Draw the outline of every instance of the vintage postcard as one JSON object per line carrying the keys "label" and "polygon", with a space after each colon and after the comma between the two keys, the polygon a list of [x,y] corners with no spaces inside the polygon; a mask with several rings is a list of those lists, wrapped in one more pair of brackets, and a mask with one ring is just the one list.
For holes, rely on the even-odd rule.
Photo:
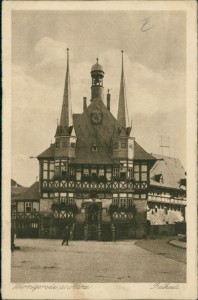
{"label": "vintage postcard", "polygon": [[3,6],[2,41],[3,103],[2,226],[2,299],[197,299],[196,226],[197,197],[196,188],[196,122],[197,118],[196,22],[196,1],[4,1]]}

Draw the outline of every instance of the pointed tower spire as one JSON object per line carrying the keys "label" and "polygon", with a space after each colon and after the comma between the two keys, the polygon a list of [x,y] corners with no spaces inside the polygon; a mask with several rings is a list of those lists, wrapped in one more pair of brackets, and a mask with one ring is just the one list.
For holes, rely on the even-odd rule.
{"label": "pointed tower spire", "polygon": [[125,128],[131,127],[130,126],[128,112],[127,103],[125,87],[124,69],[123,62],[123,49],[122,52],[122,63],[121,78],[120,87],[119,102],[118,111],[117,120],[120,128],[124,127]]}
{"label": "pointed tower spire", "polygon": [[68,127],[73,126],[72,110],[71,103],[71,95],[70,84],[69,65],[69,50],[67,47],[67,65],[66,74],[64,91],[62,107],[61,114],[60,122],[60,126],[64,127]]}

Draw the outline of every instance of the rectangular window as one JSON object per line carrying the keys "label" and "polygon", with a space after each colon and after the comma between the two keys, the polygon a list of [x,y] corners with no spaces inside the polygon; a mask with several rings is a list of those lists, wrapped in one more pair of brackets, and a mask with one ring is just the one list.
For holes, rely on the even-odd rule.
{"label": "rectangular window", "polygon": [[132,198],[128,198],[128,205],[132,205],[133,201],[133,199]]}
{"label": "rectangular window", "polygon": [[59,167],[60,163],[60,161],[58,160],[56,161],[55,162],[55,166],[58,167]]}
{"label": "rectangular window", "polygon": [[142,165],[141,166],[141,171],[143,172],[147,172],[147,166],[148,165],[144,164]]}
{"label": "rectangular window", "polygon": [[85,175],[89,175],[89,169],[88,168],[84,168],[83,173]]}
{"label": "rectangular window", "polygon": [[138,173],[134,173],[134,177],[135,181],[140,181],[140,174]]}
{"label": "rectangular window", "polygon": [[61,161],[61,171],[67,171],[67,161]]}
{"label": "rectangular window", "polygon": [[113,202],[112,200],[113,205],[119,205],[119,199],[117,198],[113,198]]}
{"label": "rectangular window", "polygon": [[127,199],[125,198],[120,198],[120,205],[122,206],[127,205]]}
{"label": "rectangular window", "polygon": [[118,173],[119,175],[118,170],[118,169],[119,168],[115,167],[113,169],[113,175],[114,177],[118,177]]}
{"label": "rectangular window", "polygon": [[60,202],[66,202],[66,193],[60,193]]}
{"label": "rectangular window", "polygon": [[92,167],[91,169],[91,173],[92,175],[95,174],[96,176],[97,172],[97,169]]}
{"label": "rectangular window", "polygon": [[43,170],[48,170],[48,162],[45,161],[43,164]]}
{"label": "rectangular window", "polygon": [[67,147],[67,142],[63,142],[62,144],[64,149],[65,148]]}
{"label": "rectangular window", "polygon": [[74,175],[74,168],[73,167],[69,167],[69,175]]}
{"label": "rectangular window", "polygon": [[66,202],[66,197],[60,197],[60,202]]}
{"label": "rectangular window", "polygon": [[56,142],[56,148],[60,148],[60,142]]}
{"label": "rectangular window", "polygon": [[69,205],[74,204],[74,199],[72,198],[68,198],[68,204],[71,204]]}
{"label": "rectangular window", "polygon": [[134,172],[139,172],[140,170],[140,166],[136,164],[134,166]]}
{"label": "rectangular window", "polygon": [[48,198],[48,193],[43,193],[43,198]]}
{"label": "rectangular window", "polygon": [[112,199],[112,195],[110,194],[106,194],[106,198],[110,199],[111,197]]}
{"label": "rectangular window", "polygon": [[98,151],[98,146],[97,145],[93,145],[92,148],[93,153],[94,152]]}
{"label": "rectangular window", "polygon": [[127,147],[126,143],[121,143],[121,147],[122,149],[126,149],[126,145]]}
{"label": "rectangular window", "polygon": [[32,202],[25,202],[25,212],[31,212],[32,210]]}
{"label": "rectangular window", "polygon": [[130,168],[128,170],[128,178],[131,179],[133,178],[133,170],[134,169]]}
{"label": "rectangular window", "polygon": [[53,179],[54,174],[55,173],[51,171],[50,173],[49,171],[49,179]]}
{"label": "rectangular window", "polygon": [[76,174],[76,178],[77,180],[81,180],[81,172],[77,171]]}
{"label": "rectangular window", "polygon": [[43,173],[43,179],[48,179],[48,173],[49,172],[45,171]]}
{"label": "rectangular window", "polygon": [[52,161],[50,161],[49,169],[50,171],[54,171],[54,162]]}
{"label": "rectangular window", "polygon": [[100,166],[99,171],[99,176],[104,176],[104,168],[101,168]]}
{"label": "rectangular window", "polygon": [[143,181],[147,181],[147,173],[142,173],[141,176],[141,180]]}

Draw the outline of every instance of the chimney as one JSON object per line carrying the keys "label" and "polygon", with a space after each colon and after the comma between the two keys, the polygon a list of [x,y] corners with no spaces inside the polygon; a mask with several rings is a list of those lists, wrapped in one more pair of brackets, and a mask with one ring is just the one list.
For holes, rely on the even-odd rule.
{"label": "chimney", "polygon": [[83,97],[83,110],[84,112],[87,108],[87,97]]}
{"label": "chimney", "polygon": [[107,97],[107,108],[110,112],[110,96],[111,96],[109,92],[109,88],[108,90]]}

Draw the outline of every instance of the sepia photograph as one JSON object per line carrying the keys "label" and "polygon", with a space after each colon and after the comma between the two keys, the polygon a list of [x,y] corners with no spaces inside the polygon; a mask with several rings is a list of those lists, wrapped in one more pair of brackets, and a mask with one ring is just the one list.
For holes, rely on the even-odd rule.
{"label": "sepia photograph", "polygon": [[5,93],[3,99],[3,134],[4,138],[3,165],[3,220],[5,224],[2,237],[3,245],[8,261],[3,290],[8,299],[144,299],[159,299],[196,299],[196,267],[195,263],[196,237],[196,119],[196,34],[195,1],[172,1],[172,6],[164,1],[140,1],[136,4],[132,1],[54,2],[41,1],[35,2],[12,1],[4,6],[3,38],[9,32],[4,43],[3,54],[3,85]]}

